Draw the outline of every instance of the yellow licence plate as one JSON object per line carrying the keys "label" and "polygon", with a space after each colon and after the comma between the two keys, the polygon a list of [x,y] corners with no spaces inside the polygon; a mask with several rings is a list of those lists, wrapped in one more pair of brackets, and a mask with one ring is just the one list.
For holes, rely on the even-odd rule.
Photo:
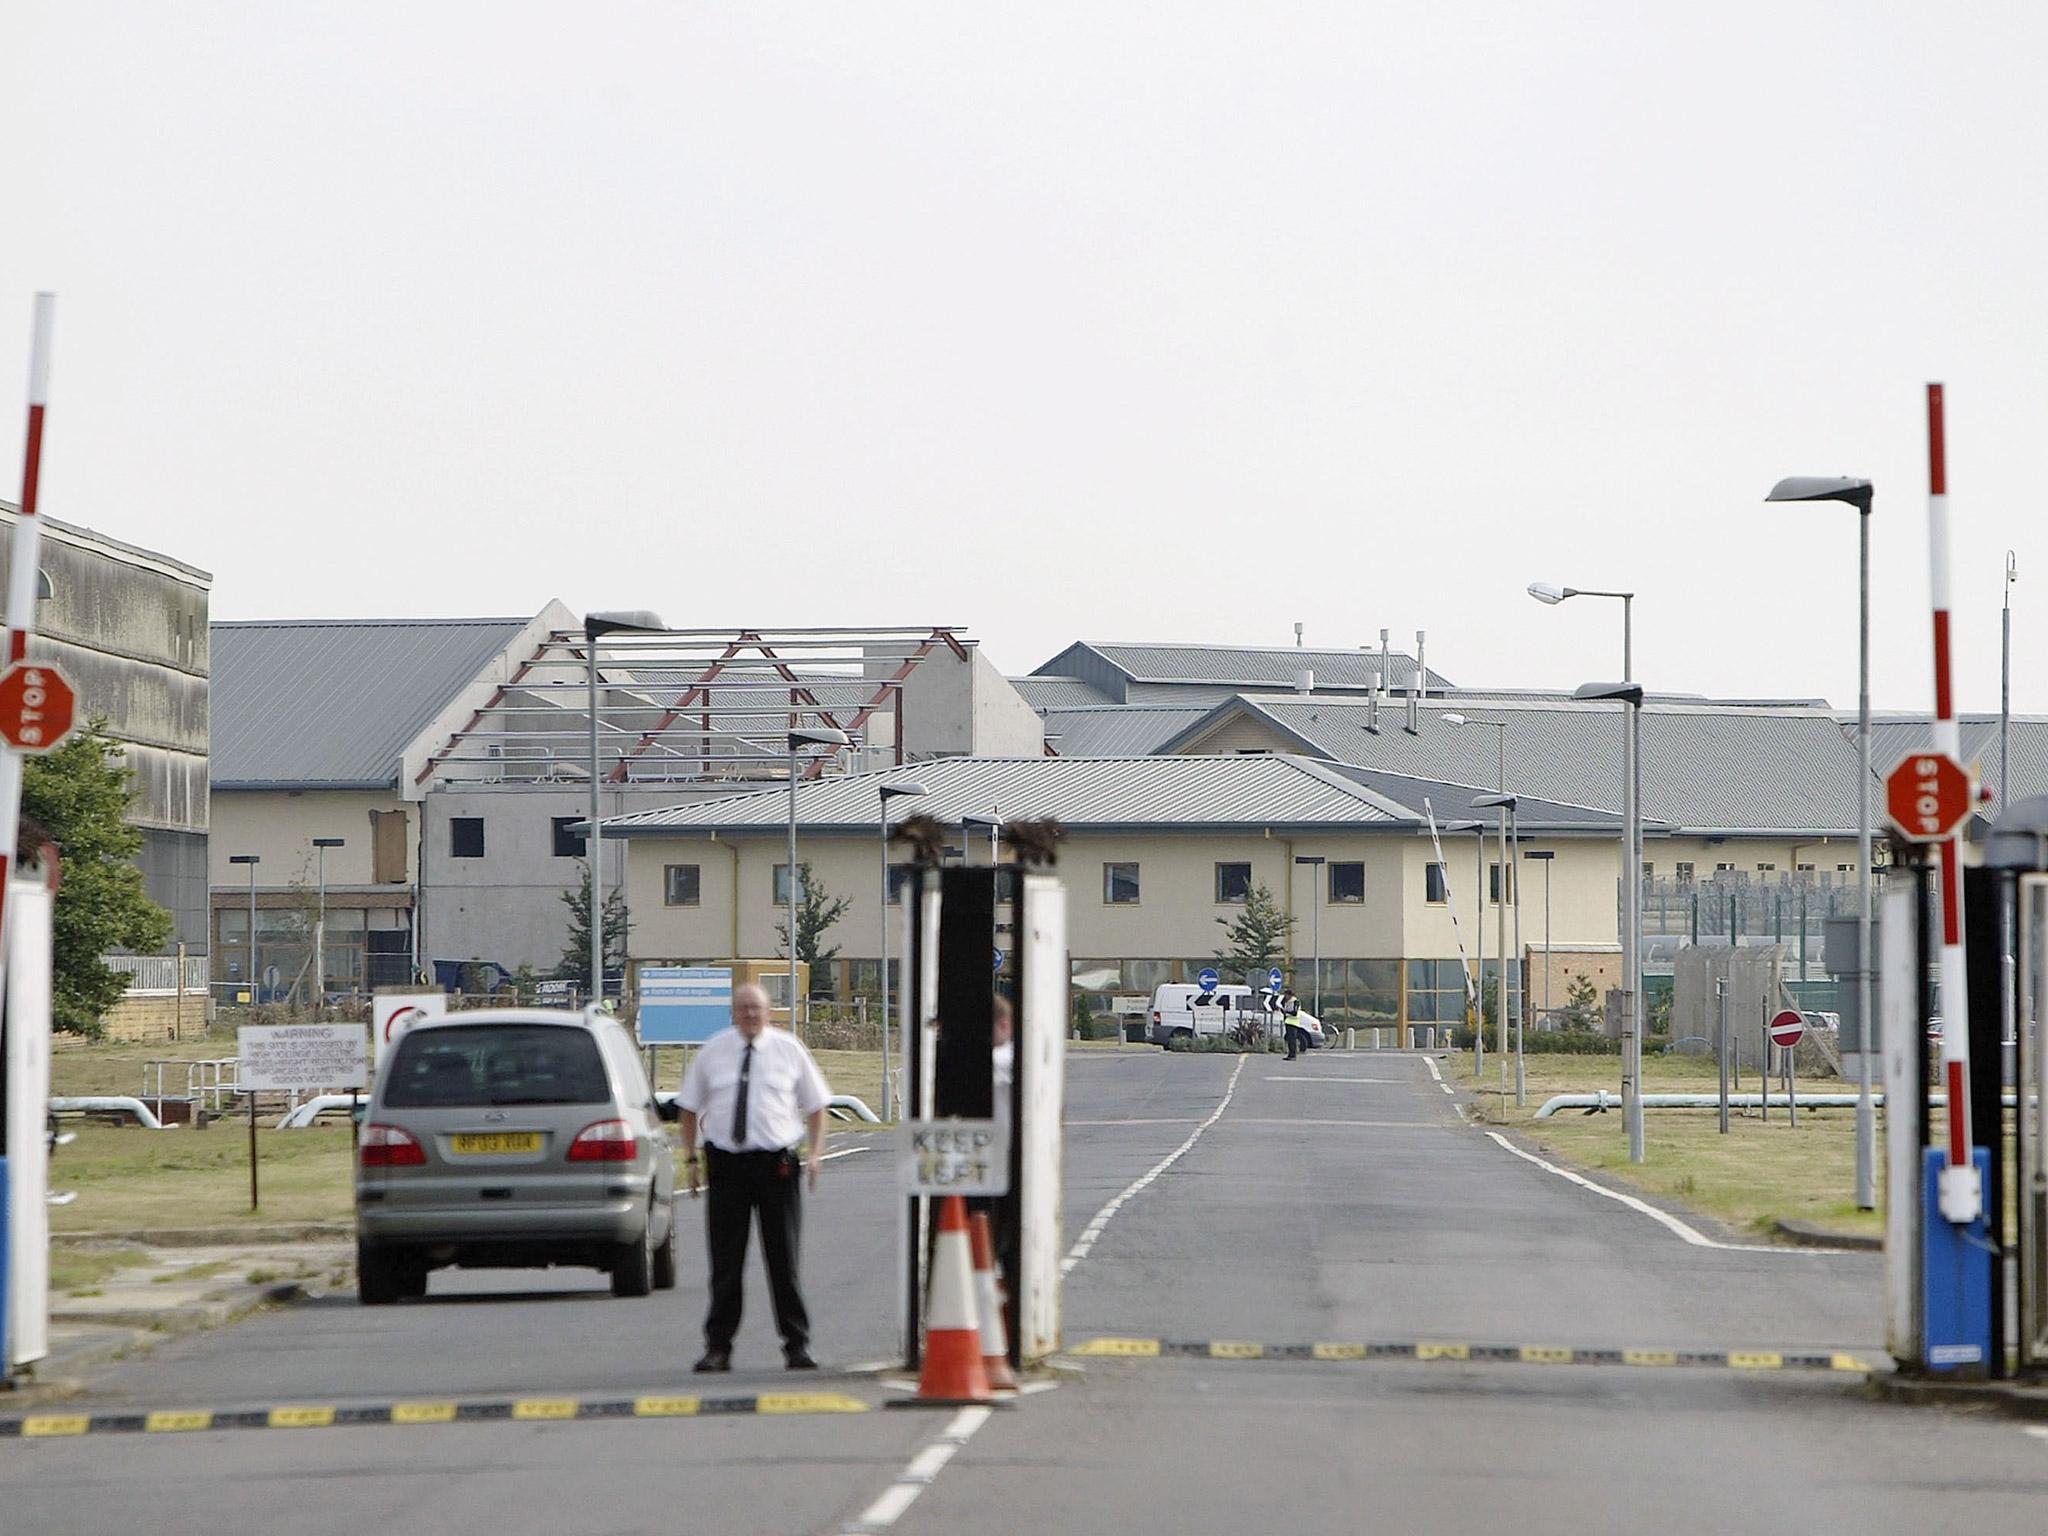
{"label": "yellow licence plate", "polygon": [[451,1151],[457,1155],[480,1155],[539,1152],[543,1146],[541,1133],[473,1133],[451,1135]]}

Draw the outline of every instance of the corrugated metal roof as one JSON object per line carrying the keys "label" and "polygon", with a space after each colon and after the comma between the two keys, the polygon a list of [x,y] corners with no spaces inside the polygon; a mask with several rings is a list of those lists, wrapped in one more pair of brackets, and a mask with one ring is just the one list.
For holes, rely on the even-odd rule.
{"label": "corrugated metal roof", "polygon": [[1101,705],[1079,708],[1041,710],[1047,739],[1061,757],[1096,757],[1149,755],[1211,711],[1206,704],[1158,706]]}
{"label": "corrugated metal roof", "polygon": [[530,621],[524,618],[425,620],[288,620],[215,623],[211,627],[212,779],[215,788],[286,786],[379,787],[396,784],[403,749]]}
{"label": "corrugated metal roof", "polygon": [[1112,698],[1083,679],[1070,677],[1033,675],[1008,679],[1011,685],[1026,702],[1036,709],[1083,707],[1113,703]]}
{"label": "corrugated metal roof", "polygon": [[[1652,704],[1645,707],[1641,729],[1643,813],[1649,820],[1696,831],[1853,832],[1856,821],[1856,752],[1832,713],[1812,710]],[[1265,720],[1286,741],[1333,761],[1467,783],[1492,781],[1496,771],[1496,731],[1444,723],[1444,700],[1420,710],[1418,734],[1407,733],[1405,707],[1381,707],[1379,732],[1367,731],[1364,701],[1269,696],[1237,699],[1212,711],[1210,725],[1241,711]],[[1509,789],[1559,802],[1614,806],[1620,799],[1622,735],[1619,706],[1491,701],[1460,696],[1455,711],[1506,722]],[[1196,751],[1207,726],[1196,726],[1179,739]]]}
{"label": "corrugated metal roof", "polygon": [[[1477,807],[1474,802],[1496,795],[1496,789],[1389,772],[1381,769],[1332,764],[1336,771],[1420,816],[1433,812],[1441,829],[1446,823],[1476,816],[1492,824],[1498,813],[1494,807]],[[1541,799],[1525,792],[1518,795],[1515,814],[1523,834],[1582,832],[1618,835],[1620,817],[1617,811]]]}
{"label": "corrugated metal roof", "polygon": [[[2048,717],[2016,716],[2010,720],[2009,752],[2012,779],[2011,794],[1999,781],[1998,717],[1994,715],[1965,715],[1958,718],[1962,764],[1977,771],[1983,784],[1994,791],[1994,806],[2019,798],[2048,793]],[[1881,777],[1907,755],[1931,744],[1931,719],[1926,716],[1885,715],[1873,717],[1872,740],[1873,771]],[[1845,717],[1853,728],[1854,715]]]}
{"label": "corrugated metal roof", "polygon": [[[918,782],[930,792],[920,799],[895,801],[892,820],[920,811],[955,824],[964,814],[993,812],[1007,819],[1055,818],[1070,829],[1168,831],[1299,827],[1327,829],[1414,825],[1406,809],[1324,765],[1290,754],[1222,757],[1052,758],[950,758],[917,763],[900,770],[800,782],[797,792],[798,825],[816,832],[877,831],[881,783]],[[790,810],[787,787],[607,819],[606,836],[676,835],[711,831],[776,833],[786,827]]]}
{"label": "corrugated metal roof", "polygon": [[[1104,642],[1078,642],[1036,670],[1040,674],[1076,677],[1103,688],[1105,672],[1122,686],[1112,696],[1128,703],[1138,699],[1129,689],[1132,684],[1226,686],[1241,692],[1295,687],[1298,672],[1312,670],[1316,690],[1364,691],[1378,685],[1381,659],[1379,649],[1325,649],[1294,647],[1238,647],[1196,644]],[[1388,658],[1388,685],[1399,690],[1413,685],[1417,674],[1415,657],[1394,650]],[[1426,686],[1446,689],[1452,685],[1431,669]]]}

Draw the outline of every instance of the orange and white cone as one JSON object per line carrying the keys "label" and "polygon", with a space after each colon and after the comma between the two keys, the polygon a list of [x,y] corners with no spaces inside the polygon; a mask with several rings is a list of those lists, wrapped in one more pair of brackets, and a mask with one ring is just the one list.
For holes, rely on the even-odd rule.
{"label": "orange and white cone", "polygon": [[1008,1362],[1008,1350],[1003,1303],[997,1287],[991,1221],[987,1211],[975,1211],[970,1217],[977,1300],[979,1308],[981,1351],[985,1373],[993,1391],[1016,1392],[1019,1386]]}
{"label": "orange and white cone", "polygon": [[964,1199],[954,1194],[941,1199],[926,1296],[926,1334],[921,1377],[912,1405],[959,1406],[991,1402],[993,1396],[983,1362],[980,1328],[977,1321],[971,1248]]}

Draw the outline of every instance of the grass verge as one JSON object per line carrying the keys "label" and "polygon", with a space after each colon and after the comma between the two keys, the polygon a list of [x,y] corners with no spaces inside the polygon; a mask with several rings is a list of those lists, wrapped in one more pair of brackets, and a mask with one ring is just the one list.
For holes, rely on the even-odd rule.
{"label": "grass verge", "polygon": [[[1482,1079],[1473,1078],[1469,1055],[1463,1055],[1452,1081],[1472,1094],[1481,1118],[1519,1132],[1532,1147],[1621,1184],[1676,1201],[1752,1238],[1775,1238],[1777,1220],[1794,1218],[1843,1234],[1881,1235],[1881,1213],[1857,1211],[1854,1202],[1854,1109],[1801,1109],[1796,1130],[1781,1106],[1774,1106],[1766,1123],[1757,1109],[1732,1111],[1729,1133],[1719,1133],[1717,1109],[1645,1111],[1645,1163],[1629,1163],[1624,1118],[1618,1107],[1595,1115],[1567,1109],[1544,1121],[1533,1118],[1544,1101],[1560,1093],[1620,1092],[1617,1057],[1526,1057],[1527,1105],[1517,1108],[1511,1091],[1502,1094],[1497,1063],[1489,1058]],[[1719,1079],[1712,1059],[1659,1055],[1644,1060],[1645,1092],[1712,1092]],[[1830,1078],[1799,1083],[1801,1090],[1847,1092],[1851,1086]],[[1741,1082],[1742,1091],[1757,1091],[1753,1073]]]}

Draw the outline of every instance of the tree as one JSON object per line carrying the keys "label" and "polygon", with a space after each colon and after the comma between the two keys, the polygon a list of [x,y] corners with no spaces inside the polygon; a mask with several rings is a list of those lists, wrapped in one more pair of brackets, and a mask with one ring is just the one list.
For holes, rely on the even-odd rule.
{"label": "tree", "polygon": [[1261,882],[1248,893],[1244,907],[1235,920],[1219,917],[1214,920],[1227,929],[1227,947],[1214,955],[1218,966],[1256,981],[1286,956],[1297,919],[1283,911],[1269,888]]}
{"label": "tree", "polygon": [[[847,898],[833,897],[821,882],[815,878],[812,867],[807,861],[797,864],[797,958],[811,965],[815,977],[816,968],[835,959],[840,951],[837,945],[821,951],[820,943],[827,931],[834,926],[851,905]],[[789,943],[787,918],[777,925],[778,943],[786,954]]]}
{"label": "tree", "polygon": [[1562,1027],[1569,1030],[1591,1030],[1599,1021],[1599,996],[1595,984],[1583,973],[1574,972],[1567,977],[1567,1006],[1557,1011],[1557,1017]]}
{"label": "tree", "polygon": [[[587,868],[583,871],[578,889],[561,893],[560,899],[570,912],[568,944],[554,974],[558,978],[578,981],[587,984],[590,973],[590,954],[591,879]],[[615,887],[607,892],[603,909],[605,968],[607,973],[624,968],[628,944],[629,916],[622,891]]]}
{"label": "tree", "polygon": [[95,1037],[101,1033],[103,1016],[125,992],[128,978],[106,965],[103,956],[114,951],[155,952],[172,933],[172,915],[149,899],[135,859],[143,844],[142,834],[124,819],[134,795],[134,772],[125,765],[123,748],[106,734],[104,720],[96,718],[53,753],[26,757],[21,804],[24,822],[37,830],[20,840],[19,857],[34,858],[42,841],[55,842],[61,861],[61,881],[55,905],[53,1024],[59,1030]]}

